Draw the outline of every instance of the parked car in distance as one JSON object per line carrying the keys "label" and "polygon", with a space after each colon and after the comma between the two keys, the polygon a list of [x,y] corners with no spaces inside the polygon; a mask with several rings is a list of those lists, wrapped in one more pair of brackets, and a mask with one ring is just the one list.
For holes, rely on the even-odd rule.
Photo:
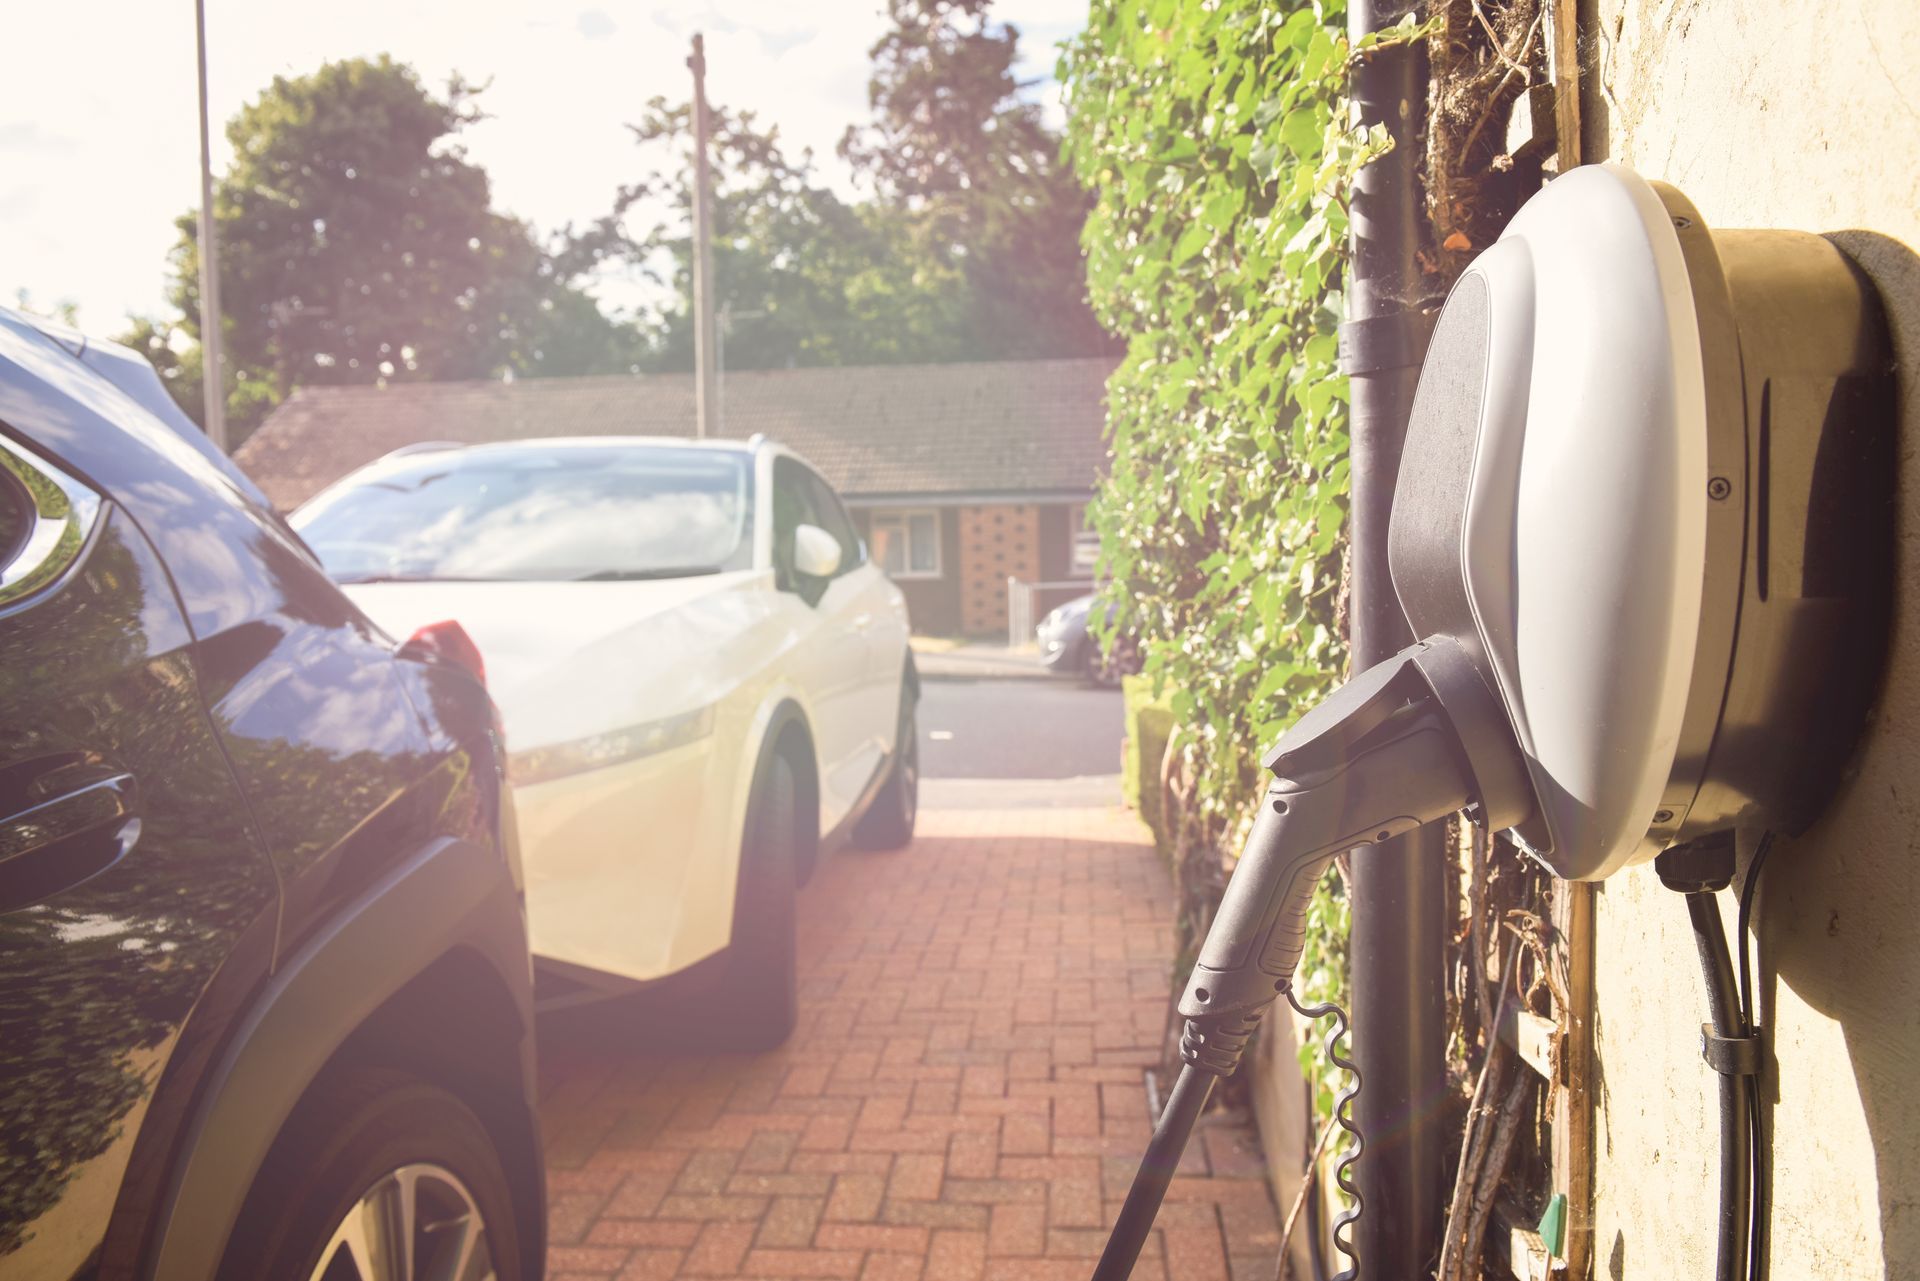
{"label": "parked car in distance", "polygon": [[1137,673],[1142,667],[1137,647],[1130,638],[1120,637],[1110,653],[1102,650],[1088,623],[1097,598],[1093,593],[1064,603],[1048,613],[1035,628],[1043,663],[1054,673],[1077,676],[1104,687],[1117,686],[1123,676]]}
{"label": "parked car in distance", "polygon": [[844,838],[878,849],[909,843],[917,811],[916,682],[903,595],[869,559],[835,492],[800,458],[775,444],[601,437],[410,449],[349,475],[299,509],[291,519],[352,599],[396,635],[455,619],[476,642],[503,713],[527,872],[532,939],[546,1007],[622,994],[677,975],[702,980],[742,1046],[768,1046],[786,1039],[797,1015],[795,896],[822,852]]}
{"label": "parked car in distance", "polygon": [[397,648],[350,603],[248,482],[177,413],[146,361],[0,309],[0,1280],[105,1276],[187,1281],[392,1276],[376,1252],[409,1249],[419,1275],[537,1281],[545,1265],[545,1186],[537,1122],[531,984],[520,879],[492,704],[477,678],[416,646]]}

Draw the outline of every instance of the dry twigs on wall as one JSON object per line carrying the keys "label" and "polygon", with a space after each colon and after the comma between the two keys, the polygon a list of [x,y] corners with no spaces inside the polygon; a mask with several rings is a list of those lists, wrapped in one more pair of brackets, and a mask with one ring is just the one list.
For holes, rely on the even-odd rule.
{"label": "dry twigs on wall", "polygon": [[1422,265],[1449,285],[1477,252],[1496,238],[1511,210],[1487,188],[1504,181],[1506,129],[1514,104],[1528,88],[1548,81],[1541,0],[1436,0],[1428,46],[1431,72],[1428,128],[1423,178],[1434,247]]}

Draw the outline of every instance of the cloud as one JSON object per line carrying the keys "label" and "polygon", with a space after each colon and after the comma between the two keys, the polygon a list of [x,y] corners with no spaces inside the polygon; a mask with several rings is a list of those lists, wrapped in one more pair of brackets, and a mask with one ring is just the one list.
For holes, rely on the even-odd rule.
{"label": "cloud", "polygon": [[23,219],[34,212],[41,203],[41,191],[31,187],[21,187],[0,193],[0,221],[11,221]]}
{"label": "cloud", "polygon": [[605,39],[617,33],[618,26],[603,10],[595,8],[581,11],[578,16],[576,26],[580,35],[589,40]]}
{"label": "cloud", "polygon": [[70,150],[75,144],[75,139],[51,132],[35,121],[13,121],[0,124],[0,151],[18,151],[48,153]]}
{"label": "cloud", "polygon": [[819,33],[819,28],[810,26],[781,31],[769,31],[760,33],[760,41],[763,49],[771,56],[777,56],[815,39]]}

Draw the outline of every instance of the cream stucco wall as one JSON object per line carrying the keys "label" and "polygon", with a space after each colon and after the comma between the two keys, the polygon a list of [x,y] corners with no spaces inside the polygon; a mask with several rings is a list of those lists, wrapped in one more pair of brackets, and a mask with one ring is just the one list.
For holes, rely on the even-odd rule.
{"label": "cream stucco wall", "polygon": [[[1714,227],[1791,227],[1830,234],[1875,280],[1887,305],[1903,372],[1899,602],[1889,677],[1855,776],[1835,808],[1806,838],[1777,846],[1765,878],[1757,932],[1765,956],[1761,992],[1774,1055],[1769,1107],[1774,1165],[1771,1276],[1776,1280],[1920,1276],[1920,736],[1920,259],[1920,4],[1913,0],[1680,0],[1587,0],[1587,159],[1612,159],[1679,186]],[[1714,1080],[1697,1053],[1705,1000],[1683,907],[1646,867],[1615,878],[1600,891],[1597,915],[1597,1042],[1602,1074],[1596,1131],[1595,1277],[1658,1280],[1711,1277],[1718,1144]]]}

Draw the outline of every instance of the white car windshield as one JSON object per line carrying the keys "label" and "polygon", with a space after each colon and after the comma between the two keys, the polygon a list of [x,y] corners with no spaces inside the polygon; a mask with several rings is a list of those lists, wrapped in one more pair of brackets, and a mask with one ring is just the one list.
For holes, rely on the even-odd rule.
{"label": "white car windshield", "polygon": [[567,446],[434,452],[369,469],[333,486],[297,512],[291,521],[336,581],[534,581],[669,578],[747,568],[752,554],[752,470],[749,456],[729,451],[658,446]]}

